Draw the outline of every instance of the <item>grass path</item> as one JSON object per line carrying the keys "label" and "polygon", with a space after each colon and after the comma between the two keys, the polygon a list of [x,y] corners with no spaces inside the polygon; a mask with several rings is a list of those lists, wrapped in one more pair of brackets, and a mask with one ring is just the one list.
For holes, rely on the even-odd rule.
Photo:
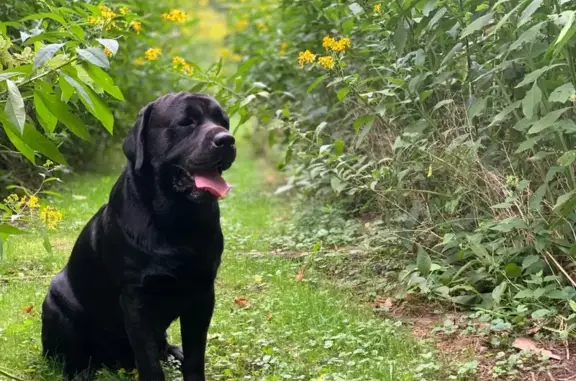
{"label": "grass path", "polygon": [[[272,197],[265,184],[266,168],[252,155],[248,143],[241,141],[239,145],[239,159],[227,175],[227,180],[235,187],[221,205],[226,241],[226,251],[217,282],[217,305],[211,328],[208,352],[208,372],[210,380],[386,380],[395,381],[448,379],[437,373],[437,363],[429,348],[408,335],[393,322],[375,318],[371,312],[358,307],[353,296],[334,289],[311,269],[300,282],[295,279],[301,265],[296,261],[267,254],[268,237],[281,231],[283,221],[290,217],[286,201]],[[78,176],[65,182],[67,191],[57,203],[64,210],[65,222],[51,238],[55,248],[53,255],[45,253],[40,237],[33,236],[11,237],[6,246],[4,260],[0,265],[0,369],[9,369],[12,373],[25,380],[58,380],[58,370],[51,369],[40,356],[40,307],[51,275],[57,272],[64,264],[79,230],[105,200],[117,174],[115,169],[111,174],[94,174]],[[98,380],[121,380],[130,379],[127,375],[101,374]],[[172,341],[180,342],[176,323],[170,331]]]}

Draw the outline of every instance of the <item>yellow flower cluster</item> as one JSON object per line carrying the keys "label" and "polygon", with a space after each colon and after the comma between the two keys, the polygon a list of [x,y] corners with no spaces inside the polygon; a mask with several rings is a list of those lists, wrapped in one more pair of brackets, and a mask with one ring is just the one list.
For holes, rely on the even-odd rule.
{"label": "yellow flower cluster", "polygon": [[136,66],[142,66],[146,63],[145,62],[144,58],[140,57],[138,57],[134,59],[132,63]]}
{"label": "yellow flower cluster", "polygon": [[110,8],[105,5],[99,5],[98,8],[103,18],[107,19],[111,19],[115,17],[116,17],[116,15]]}
{"label": "yellow flower cluster", "polygon": [[186,62],[184,58],[177,56],[172,59],[175,71],[176,70],[180,70],[186,74],[188,75],[192,75],[194,71],[190,64]]}
{"label": "yellow flower cluster", "polygon": [[130,13],[130,9],[124,6],[120,8],[119,9],[120,14],[125,15],[129,13]]}
{"label": "yellow flower cluster", "polygon": [[105,47],[104,52],[108,57],[112,57],[113,56],[113,52],[108,48],[106,48]]}
{"label": "yellow flower cluster", "polygon": [[162,20],[167,21],[172,21],[181,23],[185,22],[187,18],[186,13],[180,10],[174,9],[173,9],[168,13],[163,13],[162,16]]}
{"label": "yellow flower cluster", "polygon": [[144,54],[146,59],[150,61],[152,61],[157,60],[157,59],[162,53],[160,48],[150,48],[146,50]]}
{"label": "yellow flower cluster", "polygon": [[328,55],[329,56],[323,56],[318,58],[318,65],[324,68],[329,70],[333,68],[335,64],[334,58],[332,56]]}
{"label": "yellow flower cluster", "polygon": [[313,53],[308,50],[299,53],[298,62],[300,66],[301,67],[302,67],[307,63],[312,63],[314,62],[316,57]]}
{"label": "yellow flower cluster", "polygon": [[352,47],[351,46],[351,42],[349,38],[345,37],[341,38],[342,39],[336,40],[329,36],[325,36],[323,39],[323,44],[322,44],[325,49],[329,51],[331,50],[335,52],[344,52],[346,48]]}
{"label": "yellow flower cluster", "polygon": [[137,34],[141,34],[140,33],[142,29],[142,24],[141,22],[137,20],[133,20],[129,25]]}
{"label": "yellow flower cluster", "polygon": [[374,7],[374,13],[380,14],[381,12],[381,4],[376,4]]}
{"label": "yellow flower cluster", "polygon": [[59,211],[49,206],[48,206],[40,210],[39,216],[41,221],[48,227],[46,228],[52,229],[56,228],[57,224],[63,219],[62,213]]}
{"label": "yellow flower cluster", "polygon": [[39,208],[39,198],[34,195],[28,197],[26,196],[19,197],[18,195],[13,193],[6,197],[3,202],[6,206],[11,207],[14,211],[18,212],[22,210],[22,208],[26,206],[32,209]]}

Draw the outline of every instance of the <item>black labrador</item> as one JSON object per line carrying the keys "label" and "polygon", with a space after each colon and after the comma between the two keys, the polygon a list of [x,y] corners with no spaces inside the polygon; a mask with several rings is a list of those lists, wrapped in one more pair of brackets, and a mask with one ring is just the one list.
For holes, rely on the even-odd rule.
{"label": "black labrador", "polygon": [[[97,370],[103,366],[113,369],[137,369],[141,381],[165,381],[161,361],[171,354],[180,362],[185,381],[205,381],[205,355],[207,335],[215,303],[214,284],[224,247],[218,202],[231,188],[220,175],[231,166],[236,157],[235,139],[229,132],[229,119],[215,98],[202,94],[179,92],[162,96],[142,109],[133,128],[122,144],[127,163],[110,193],[109,200],[90,220],[79,235],[67,264],[52,281],[42,307],[42,343],[44,356],[60,359],[64,364],[64,379],[93,379]],[[181,324],[182,347],[168,344],[166,330],[179,317]]]}

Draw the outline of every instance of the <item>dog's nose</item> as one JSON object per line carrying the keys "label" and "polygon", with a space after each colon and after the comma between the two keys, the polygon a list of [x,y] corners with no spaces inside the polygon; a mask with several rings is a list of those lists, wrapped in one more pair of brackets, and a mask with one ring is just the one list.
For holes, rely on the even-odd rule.
{"label": "dog's nose", "polygon": [[235,139],[230,133],[226,132],[219,132],[214,138],[213,142],[215,146],[220,147],[227,146],[231,146],[235,144]]}

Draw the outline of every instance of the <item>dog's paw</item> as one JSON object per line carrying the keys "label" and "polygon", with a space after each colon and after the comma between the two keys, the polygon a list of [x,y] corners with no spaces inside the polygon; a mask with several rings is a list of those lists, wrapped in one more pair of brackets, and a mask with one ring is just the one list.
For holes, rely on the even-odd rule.
{"label": "dog's paw", "polygon": [[184,359],[183,350],[181,346],[179,345],[168,345],[167,348],[167,354],[168,356],[172,356],[174,359],[182,364]]}

